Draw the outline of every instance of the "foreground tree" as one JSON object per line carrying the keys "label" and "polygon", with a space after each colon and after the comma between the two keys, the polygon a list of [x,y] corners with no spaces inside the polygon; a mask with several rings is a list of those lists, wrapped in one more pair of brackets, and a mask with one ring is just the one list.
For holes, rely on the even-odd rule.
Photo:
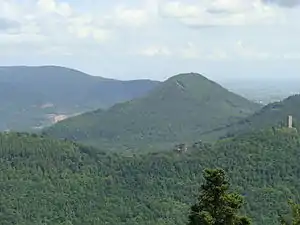
{"label": "foreground tree", "polygon": [[289,222],[281,216],[280,217],[280,223],[283,225],[300,225],[300,205],[297,204],[292,201],[289,201],[289,204],[292,210],[292,218],[290,222]]}
{"label": "foreground tree", "polygon": [[201,187],[201,193],[196,204],[191,207],[189,218],[189,225],[247,225],[251,224],[250,220],[246,217],[239,216],[237,215],[238,211],[244,203],[242,196],[235,193],[229,193],[229,183],[227,179],[223,170],[219,169],[209,170],[207,168],[204,172],[204,177],[206,181]]}

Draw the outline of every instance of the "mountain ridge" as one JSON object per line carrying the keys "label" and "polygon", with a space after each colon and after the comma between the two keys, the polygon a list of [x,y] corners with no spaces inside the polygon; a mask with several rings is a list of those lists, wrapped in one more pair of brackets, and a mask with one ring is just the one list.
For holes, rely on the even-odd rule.
{"label": "mountain ridge", "polygon": [[[193,73],[187,74],[180,74],[168,79],[149,92],[144,96],[130,101],[115,105],[108,109],[103,111],[95,111],[66,120],[56,125],[45,130],[46,133],[55,137],[70,138],[79,141],[82,139],[89,139],[91,135],[96,141],[101,139],[107,142],[121,142],[128,143],[149,141],[149,143],[169,141],[171,142],[191,139],[195,139],[199,133],[221,126],[250,114],[261,107],[259,105],[248,100],[231,92],[219,85],[199,74]],[[72,134],[72,129],[77,131]]]}
{"label": "mountain ridge", "polygon": [[[48,118],[48,114],[55,114],[58,116],[68,116],[93,110],[100,108],[107,108],[117,103],[125,101],[145,95],[148,91],[157,86],[161,82],[149,80],[120,81],[118,80],[89,75],[73,69],[63,67],[53,66],[29,67],[31,66],[17,66],[15,67],[0,67],[0,91],[5,98],[0,98],[0,105],[3,105],[0,109],[0,130],[10,129],[21,130],[29,130],[33,127],[40,126],[47,126],[52,123]],[[53,106],[46,109],[40,107],[46,104]]]}
{"label": "mountain ridge", "polygon": [[296,94],[288,97],[282,100],[271,103],[265,106],[260,110],[249,116],[243,119],[224,128],[217,131],[218,132],[225,134],[225,136],[234,136],[239,135],[243,133],[247,133],[267,128],[286,127],[288,126],[287,119],[288,121],[288,116],[292,116],[293,125],[296,129],[300,128],[299,120],[300,122],[300,112],[297,107],[300,103],[300,94]]}

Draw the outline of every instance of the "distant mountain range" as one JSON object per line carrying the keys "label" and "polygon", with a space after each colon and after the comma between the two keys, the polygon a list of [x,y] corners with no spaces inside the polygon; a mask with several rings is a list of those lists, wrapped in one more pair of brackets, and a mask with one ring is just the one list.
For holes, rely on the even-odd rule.
{"label": "distant mountain range", "polygon": [[159,81],[143,80],[123,81],[88,75],[79,71],[67,68],[54,66],[28,67],[21,66],[13,67],[0,67],[0,130],[26,130],[34,128],[38,128],[53,124],[55,122],[77,114],[101,108],[107,108],[115,104],[143,96],[159,84]]}
{"label": "distant mountain range", "polygon": [[261,106],[229,91],[218,84],[210,80],[199,74],[193,73],[188,74],[180,74],[169,79],[159,85],[151,91],[145,96],[123,103],[117,104],[107,110],[98,110],[86,113],[66,120],[59,123],[52,127],[46,129],[44,133],[53,137],[64,138],[90,144],[97,146],[107,144],[110,149],[112,145],[121,148],[125,146],[130,149],[147,143],[148,147],[160,145],[183,141],[195,141],[201,139],[203,133],[228,125],[248,116],[261,108]]}
{"label": "distant mountain range", "polygon": [[214,82],[194,73],[177,75],[164,82],[145,80],[122,81],[89,75],[73,69],[55,66],[28,67],[23,65],[13,67],[0,67],[0,130],[38,131],[70,117],[76,116],[44,131],[44,132],[55,137],[66,138],[96,145],[106,143],[111,146],[112,141],[115,145],[131,149],[134,142],[136,146],[148,142],[150,146],[156,143],[172,143],[176,140],[194,141],[195,139],[214,140],[229,135],[259,128],[269,125],[278,125],[279,121],[286,121],[287,114],[293,114],[295,123],[299,118],[296,106],[298,103],[299,95],[292,96],[281,102],[276,102],[266,106],[260,111],[261,106],[231,92]]}

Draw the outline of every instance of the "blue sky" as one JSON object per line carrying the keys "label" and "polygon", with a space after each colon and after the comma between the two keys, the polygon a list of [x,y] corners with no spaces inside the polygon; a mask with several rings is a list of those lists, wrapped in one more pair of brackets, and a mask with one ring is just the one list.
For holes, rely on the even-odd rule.
{"label": "blue sky", "polygon": [[198,72],[216,80],[222,80],[232,78],[246,79],[259,78],[286,78],[299,76],[300,66],[300,0],[113,0],[109,1],[99,0],[0,0],[0,65],[59,65],[79,69],[90,74],[121,79],[149,78],[162,80],[172,75],[183,72]]}

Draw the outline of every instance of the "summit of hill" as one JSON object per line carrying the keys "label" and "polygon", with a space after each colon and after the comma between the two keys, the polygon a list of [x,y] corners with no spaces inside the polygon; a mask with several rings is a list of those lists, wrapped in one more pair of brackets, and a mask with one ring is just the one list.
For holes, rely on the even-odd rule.
{"label": "summit of hill", "polygon": [[94,145],[112,144],[118,146],[137,147],[146,144],[150,146],[155,145],[167,145],[171,143],[185,141],[195,141],[201,139],[201,134],[219,127],[225,126],[248,116],[258,110],[261,106],[227,90],[218,84],[197,73],[190,73],[186,74],[180,74],[168,79],[149,92],[146,96],[122,103],[117,104],[106,110],[97,110],[80,115],[66,120],[44,130],[44,134],[59,138],[64,138]]}

